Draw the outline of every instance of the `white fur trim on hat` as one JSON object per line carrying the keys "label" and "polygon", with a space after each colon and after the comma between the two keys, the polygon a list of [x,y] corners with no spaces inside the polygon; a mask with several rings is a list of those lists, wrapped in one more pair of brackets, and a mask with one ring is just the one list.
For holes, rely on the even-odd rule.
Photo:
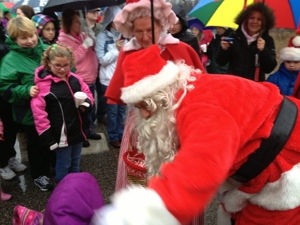
{"label": "white fur trim on hat", "polygon": [[280,59],[283,61],[300,61],[300,48],[290,47],[286,47],[282,49],[281,48],[280,55]]}
{"label": "white fur trim on hat", "polygon": [[[129,3],[125,5],[121,12],[118,13],[115,18],[114,21],[116,28],[124,37],[129,38],[133,37],[133,32],[132,27],[129,26],[128,22],[133,22],[128,19],[132,11],[133,11],[138,8],[145,8],[150,9],[151,5],[151,1],[149,0],[139,0],[141,1]],[[154,11],[159,10],[160,10],[162,14],[165,18],[165,23],[164,23],[162,28],[165,33],[173,23],[174,25],[178,20],[175,14],[172,10],[172,6],[171,3],[167,2],[164,0],[153,0],[154,10]]]}
{"label": "white fur trim on hat", "polygon": [[127,87],[122,88],[122,93],[121,98],[124,103],[130,104],[137,103],[141,101],[146,97],[149,97],[156,92],[163,89],[177,80],[179,73],[179,68],[173,62],[169,61],[168,61],[166,65],[156,74],[154,75],[150,75],[136,82],[132,85]]}
{"label": "white fur trim on hat", "polygon": [[293,45],[296,47],[300,47],[300,35],[298,35],[294,37],[292,41]]}

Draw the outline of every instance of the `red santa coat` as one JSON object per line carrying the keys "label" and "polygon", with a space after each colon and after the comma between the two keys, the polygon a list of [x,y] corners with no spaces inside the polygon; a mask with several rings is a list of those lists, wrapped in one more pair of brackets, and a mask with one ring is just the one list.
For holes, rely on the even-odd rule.
{"label": "red santa coat", "polygon": [[[164,164],[161,169],[161,176],[150,179],[149,187],[157,192],[162,199],[167,209],[181,222],[189,221],[193,217],[202,211],[224,181],[231,175],[246,161],[248,156],[259,147],[261,140],[269,137],[275,119],[283,97],[275,86],[269,83],[259,83],[231,76],[202,74],[195,84],[195,89],[187,94],[178,110],[177,117],[178,132],[180,140],[180,148],[173,162]],[[224,198],[225,210],[236,213],[236,225],[273,224],[281,224],[300,225],[300,127],[299,118],[297,118],[296,125],[288,142],[273,162],[258,176],[248,183],[228,192]],[[291,98],[299,109],[300,101]]]}

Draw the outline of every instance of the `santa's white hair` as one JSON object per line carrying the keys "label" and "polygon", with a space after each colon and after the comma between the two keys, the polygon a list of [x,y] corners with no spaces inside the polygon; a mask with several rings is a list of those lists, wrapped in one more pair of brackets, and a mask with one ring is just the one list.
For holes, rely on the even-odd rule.
{"label": "santa's white hair", "polygon": [[[161,164],[167,162],[172,161],[180,145],[176,127],[176,111],[188,91],[193,89],[194,86],[191,84],[196,78],[192,76],[193,72],[199,73],[200,71],[193,69],[179,61],[177,64],[180,70],[178,78],[173,84],[169,85],[165,88],[156,92],[151,96],[144,99],[139,105],[143,105],[143,108],[152,113],[149,118],[143,118],[140,114],[136,118],[136,129],[138,134],[137,148],[145,154],[146,166],[148,170],[148,176],[158,175]],[[180,98],[176,99],[178,91],[182,91]]]}

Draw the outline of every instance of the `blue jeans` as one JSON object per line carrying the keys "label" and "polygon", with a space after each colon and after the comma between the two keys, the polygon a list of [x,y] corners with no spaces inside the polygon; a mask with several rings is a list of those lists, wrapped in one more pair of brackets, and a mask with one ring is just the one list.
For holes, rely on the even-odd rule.
{"label": "blue jeans", "polygon": [[123,133],[124,129],[125,118],[126,112],[126,105],[118,104],[107,104],[107,131],[110,141],[113,141],[122,140]]}
{"label": "blue jeans", "polygon": [[55,166],[56,174],[55,178],[57,182],[58,182],[63,179],[63,177],[67,175],[69,173],[76,172],[80,172],[80,163],[82,147],[82,143],[80,143],[75,145],[64,147],[59,148],[55,150],[56,154],[56,168]]}

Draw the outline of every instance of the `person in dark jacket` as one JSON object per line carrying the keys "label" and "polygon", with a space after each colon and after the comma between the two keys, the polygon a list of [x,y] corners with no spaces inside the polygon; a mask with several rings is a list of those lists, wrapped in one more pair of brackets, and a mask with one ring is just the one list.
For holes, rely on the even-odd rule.
{"label": "person in dark jacket", "polygon": [[192,34],[192,33],[188,31],[188,27],[187,23],[185,19],[186,15],[186,13],[182,7],[183,6],[177,5],[179,6],[176,5],[172,7],[172,9],[175,13],[178,19],[177,23],[174,24],[170,26],[169,30],[168,30],[171,35],[176,38],[183,42],[184,42],[191,46],[196,52],[199,56],[201,58],[200,52],[201,52],[198,41],[197,37]]}
{"label": "person in dark jacket", "polygon": [[221,65],[229,64],[228,73],[256,81],[265,81],[265,74],[273,71],[277,65],[274,39],[267,33],[275,25],[275,19],[274,12],[269,7],[260,2],[250,5],[238,15],[235,21],[239,26],[235,33],[230,36],[234,40],[227,41],[222,38],[221,45],[221,49],[218,54],[217,59],[217,63]]}
{"label": "person in dark jacket", "polygon": [[217,74],[223,74],[227,73],[228,69],[228,63],[224,65],[219,65],[216,61],[217,54],[221,47],[220,43],[222,37],[229,36],[234,32],[231,28],[223,27],[215,27],[215,34],[214,38],[210,41],[210,43],[207,48],[207,52],[206,55],[208,56],[209,60],[209,64],[207,67],[207,71],[208,73]]}
{"label": "person in dark jacket", "polygon": [[[92,105],[95,102],[88,86],[81,77],[71,72],[70,69],[75,66],[75,62],[72,50],[63,45],[54,44],[46,50],[42,60],[43,66],[37,68],[35,72],[35,83],[40,91],[36,97],[31,100],[31,106],[36,128],[41,141],[47,145],[50,150],[55,150],[56,156],[56,162],[55,169],[56,173],[55,178],[57,182],[61,181],[68,173],[76,172],[80,172],[80,161],[83,141],[87,139],[83,128],[83,119],[84,115]],[[85,99],[78,105],[75,100],[76,92],[83,92],[79,94],[85,95]]]}

